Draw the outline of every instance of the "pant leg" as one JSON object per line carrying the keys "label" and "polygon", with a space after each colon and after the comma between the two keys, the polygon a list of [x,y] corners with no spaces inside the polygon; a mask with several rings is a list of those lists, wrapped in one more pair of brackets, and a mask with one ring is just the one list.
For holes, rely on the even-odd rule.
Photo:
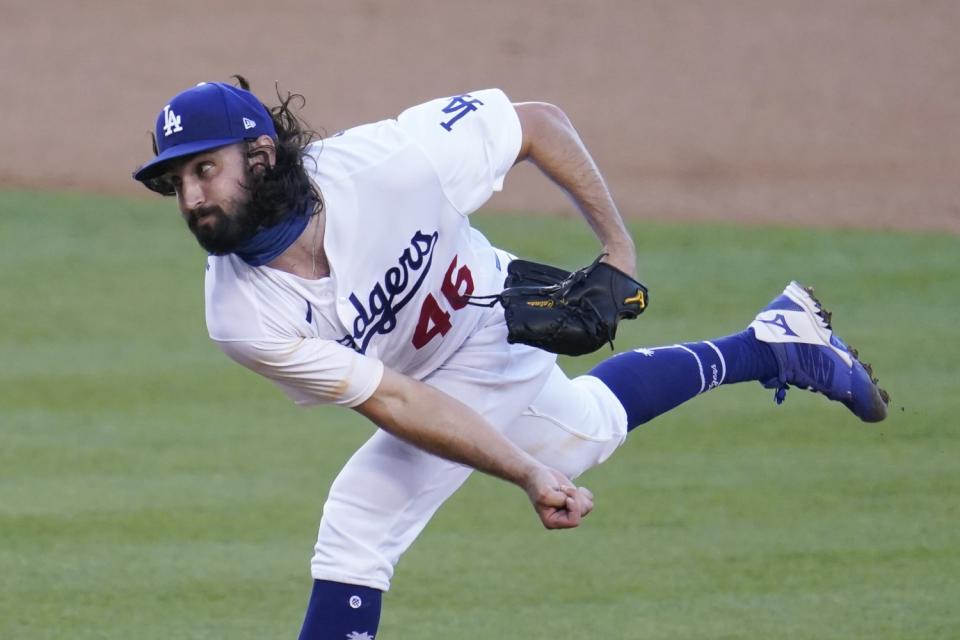
{"label": "pant leg", "polygon": [[[352,456],[333,483],[324,508],[311,568],[313,578],[387,590],[396,564],[443,502],[459,488],[472,471],[468,467],[441,459],[416,448],[383,431],[378,431]],[[552,375],[556,356],[522,345],[508,345],[501,312],[491,311],[487,322],[446,362],[423,381],[459,400],[481,414],[496,428],[502,430],[514,422],[533,401]]]}
{"label": "pant leg", "polygon": [[361,585],[387,591],[394,569],[402,554],[416,538],[441,504],[461,486],[471,472],[469,468],[434,456],[408,444],[381,430],[374,434],[350,459],[332,484],[324,507],[310,572],[314,579]]}
{"label": "pant leg", "polygon": [[624,407],[608,387],[595,377],[584,375],[571,380],[556,366],[538,397],[502,432],[513,442],[545,464],[562,472],[572,479],[608,459],[627,437],[627,415]]}

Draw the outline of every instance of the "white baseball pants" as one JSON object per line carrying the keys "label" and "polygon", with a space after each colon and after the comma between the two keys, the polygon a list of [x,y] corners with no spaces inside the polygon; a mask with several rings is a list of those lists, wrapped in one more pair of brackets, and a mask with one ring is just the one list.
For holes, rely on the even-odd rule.
{"label": "white baseball pants", "polygon": [[[537,459],[573,478],[607,459],[627,436],[626,412],[611,391],[595,377],[582,376],[570,381],[555,363],[555,356],[530,347],[508,344],[502,311],[491,310],[486,325],[479,329],[454,356],[424,381],[480,412],[500,432]],[[312,577],[388,590],[396,563],[444,501],[462,485],[473,469],[432,455],[379,430],[350,459],[332,484],[323,514],[311,567]]]}

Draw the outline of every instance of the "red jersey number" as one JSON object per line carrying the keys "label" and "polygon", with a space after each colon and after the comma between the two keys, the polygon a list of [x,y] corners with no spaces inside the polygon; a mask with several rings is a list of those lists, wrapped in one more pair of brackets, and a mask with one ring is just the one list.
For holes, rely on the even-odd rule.
{"label": "red jersey number", "polygon": [[[428,294],[422,306],[419,318],[412,340],[413,346],[417,349],[423,348],[437,335],[446,335],[452,327],[450,312],[443,309],[434,294]],[[440,293],[454,311],[461,309],[466,306],[468,297],[473,293],[474,285],[472,274],[468,266],[464,264],[457,269],[457,262],[458,256],[454,256],[445,274]]]}

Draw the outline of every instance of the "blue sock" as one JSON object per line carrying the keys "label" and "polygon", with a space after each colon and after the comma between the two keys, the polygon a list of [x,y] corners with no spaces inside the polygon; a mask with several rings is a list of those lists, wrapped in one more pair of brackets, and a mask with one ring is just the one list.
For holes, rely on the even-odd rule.
{"label": "blue sock", "polygon": [[618,398],[626,410],[628,417],[628,428],[632,429],[719,385],[747,381],[768,380],[778,375],[778,366],[770,346],[757,340],[751,329],[715,340],[624,352],[599,363],[589,374],[601,380]]}
{"label": "blue sock", "polygon": [[374,638],[378,629],[381,607],[382,592],[373,588],[322,580],[315,580],[303,625],[298,640],[343,640],[347,638]]}

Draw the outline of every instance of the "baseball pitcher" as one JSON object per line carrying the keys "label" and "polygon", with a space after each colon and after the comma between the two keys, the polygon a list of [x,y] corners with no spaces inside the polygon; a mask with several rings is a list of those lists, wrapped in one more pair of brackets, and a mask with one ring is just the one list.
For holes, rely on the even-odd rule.
{"label": "baseball pitcher", "polygon": [[[774,390],[779,404],[790,386],[814,390],[843,405],[864,422],[883,420],[889,400],[858,355],[833,333],[830,317],[808,289],[792,282],[741,333],[705,341],[624,351],[604,361],[586,375],[570,380],[556,364],[556,353],[586,353],[614,340],[617,322],[645,311],[651,297],[635,276],[635,248],[605,182],[571,123],[558,107],[542,102],[512,103],[500,89],[479,90],[429,101],[389,118],[318,140],[293,110],[300,96],[287,94],[273,109],[264,105],[237,75],[237,85],[207,81],[166,101],[156,118],[154,156],[133,177],[155,192],[174,197],[187,225],[208,255],[205,274],[206,321],[210,338],[231,359],[267,378],[298,405],[332,403],[354,409],[380,428],[347,462],[329,490],[310,567],[314,581],[300,640],[374,638],[395,565],[445,500],[477,469],[521,487],[546,528],[575,528],[592,509],[592,494],[573,480],[611,455],[634,428],[715,387],[752,380]],[[598,261],[573,273],[517,259],[471,227],[470,218],[504,182],[513,165],[531,161],[576,204],[598,239]]]}

